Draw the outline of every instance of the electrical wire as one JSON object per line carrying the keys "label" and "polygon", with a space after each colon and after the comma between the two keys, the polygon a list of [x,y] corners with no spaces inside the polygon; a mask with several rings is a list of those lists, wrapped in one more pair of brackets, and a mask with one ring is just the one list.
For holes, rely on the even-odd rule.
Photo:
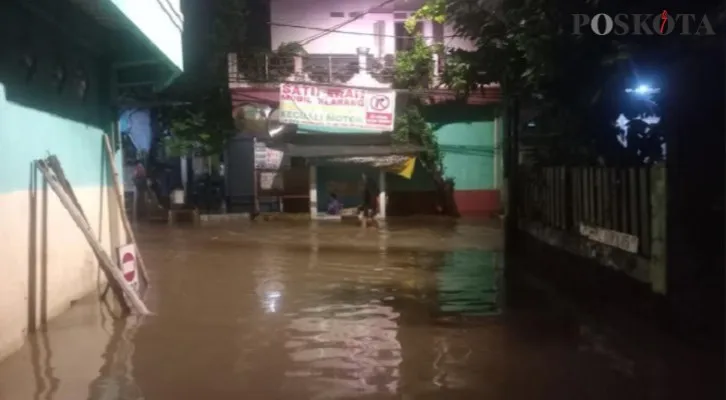
{"label": "electrical wire", "polygon": [[[449,90],[445,88],[439,89],[405,89],[383,88],[378,88],[366,86],[358,86],[334,83],[298,81],[290,80],[284,80],[277,82],[279,83],[297,85],[307,85],[319,87],[332,87],[338,89],[353,89],[373,91],[379,90],[382,91],[394,91],[398,93],[439,93],[448,92]],[[498,89],[500,88],[499,84],[485,84],[480,86],[478,90],[487,89]],[[476,91],[472,91],[470,95],[476,97]]]}
{"label": "electrical wire", "polygon": [[[286,27],[318,31],[332,33],[347,34],[351,35],[368,36],[372,36],[392,38],[399,39],[408,39],[414,36],[410,35],[406,36],[386,35],[380,35],[373,33],[336,30],[330,31],[330,28],[320,28],[309,26],[281,23],[271,22],[267,25],[281,27]],[[439,38],[452,38],[461,37],[461,35],[446,35],[438,37]],[[427,39],[438,39],[433,36],[421,36],[422,38]]]}
{"label": "electrical wire", "polygon": [[183,24],[184,20],[184,18],[182,14],[173,6],[170,0],[164,0],[166,4],[167,4],[169,8],[176,17],[178,19],[179,23]]}
{"label": "electrical wire", "polygon": [[348,20],[335,25],[317,34],[311,36],[305,39],[298,41],[301,46],[307,45],[313,41],[323,37],[349,24],[358,20],[364,16],[370,13],[374,10],[385,6],[389,4],[394,2],[396,0],[386,0],[381,3],[375,6],[369,8],[363,12]]}
{"label": "electrical wire", "polygon": [[177,29],[181,32],[183,32],[183,27],[179,25],[177,21],[167,9],[164,5],[161,0],[156,0],[156,2],[162,10],[166,15],[167,17]]}

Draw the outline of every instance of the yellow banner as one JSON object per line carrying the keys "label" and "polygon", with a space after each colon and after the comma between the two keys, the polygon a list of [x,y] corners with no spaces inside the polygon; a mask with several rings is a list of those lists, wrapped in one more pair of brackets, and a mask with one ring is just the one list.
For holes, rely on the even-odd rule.
{"label": "yellow banner", "polygon": [[407,179],[411,179],[413,174],[416,162],[416,157],[412,157],[397,165],[392,166],[387,168],[388,171],[394,173]]}

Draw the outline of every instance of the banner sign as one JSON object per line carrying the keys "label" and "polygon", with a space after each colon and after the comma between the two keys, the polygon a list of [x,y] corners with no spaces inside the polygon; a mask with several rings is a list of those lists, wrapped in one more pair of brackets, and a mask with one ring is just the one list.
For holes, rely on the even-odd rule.
{"label": "banner sign", "polygon": [[378,131],[392,131],[394,124],[396,94],[394,90],[386,89],[358,89],[342,87],[325,86],[303,83],[285,83],[280,85],[280,123],[287,124],[353,128]]}
{"label": "banner sign", "polygon": [[259,179],[259,185],[261,190],[265,191],[284,190],[284,177],[282,173],[278,172],[264,171],[266,172],[260,172]]}
{"label": "banner sign", "polygon": [[579,230],[581,235],[586,237],[591,240],[624,250],[631,253],[637,253],[639,246],[639,238],[632,235],[603,228],[590,226],[580,223]]}
{"label": "banner sign", "polygon": [[255,142],[254,147],[254,157],[255,169],[262,170],[277,170],[287,167],[286,163],[290,160],[284,156],[284,152],[280,150],[269,148],[265,143],[259,142]]}

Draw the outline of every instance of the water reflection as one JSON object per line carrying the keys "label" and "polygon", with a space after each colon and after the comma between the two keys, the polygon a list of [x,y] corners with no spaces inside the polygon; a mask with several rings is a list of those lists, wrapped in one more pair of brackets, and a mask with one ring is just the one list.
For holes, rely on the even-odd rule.
{"label": "water reflection", "polygon": [[442,313],[466,316],[477,316],[496,315],[501,312],[502,302],[501,288],[503,287],[503,274],[501,258],[502,253],[472,250],[462,250],[449,253],[444,257],[443,264],[437,273],[437,285],[439,309]]}
{"label": "water reflection", "polygon": [[[648,398],[654,384],[678,386],[669,377],[686,376],[698,389],[657,391],[673,398],[710,398],[703,395],[711,379],[686,374],[699,359],[690,353],[668,349],[673,359],[661,360],[652,352],[644,356],[622,345],[630,340],[613,340],[614,334],[596,329],[578,331],[581,317],[550,301],[521,279],[504,282],[504,267],[491,228],[474,225],[421,227],[391,225],[377,230],[343,225],[302,225],[263,223],[225,229],[174,230],[155,228],[139,234],[147,264],[152,268],[151,307],[158,315],[146,320],[115,321],[106,333],[99,322],[82,319],[97,309],[77,307],[52,323],[46,342],[32,342],[0,367],[0,399],[56,399],[122,400],[247,399],[341,399],[346,398],[489,399],[635,399]],[[504,306],[505,284],[520,300]],[[36,384],[27,359],[31,358],[38,380]]]}
{"label": "water reflection", "polygon": [[[285,287],[283,280],[283,273],[282,269],[278,263],[259,263],[254,271],[255,279],[257,283],[256,290],[258,296],[263,310],[267,313],[276,313],[280,308]],[[278,257],[279,253],[276,248],[265,247],[263,252],[268,254],[268,257]]]}
{"label": "water reflection", "polygon": [[55,376],[53,362],[53,353],[47,333],[45,325],[29,339],[31,358],[31,362],[35,383],[35,389],[33,396],[33,400],[52,400],[60,385],[59,379]]}
{"label": "water reflection", "polygon": [[293,363],[292,368],[286,373],[286,377],[304,381],[314,398],[336,399],[355,395],[378,394],[394,394],[398,392],[400,372],[399,367],[402,361],[400,344],[397,339],[398,321],[400,314],[391,307],[382,305],[380,301],[372,301],[365,304],[344,304],[313,307],[300,310],[288,326],[285,346]]}
{"label": "water reflection", "polygon": [[143,399],[142,391],[137,385],[133,377],[134,371],[132,359],[135,350],[134,337],[144,318],[131,316],[113,321],[113,329],[107,345],[102,357],[104,362],[99,371],[98,377],[89,384],[89,400],[139,400]]}

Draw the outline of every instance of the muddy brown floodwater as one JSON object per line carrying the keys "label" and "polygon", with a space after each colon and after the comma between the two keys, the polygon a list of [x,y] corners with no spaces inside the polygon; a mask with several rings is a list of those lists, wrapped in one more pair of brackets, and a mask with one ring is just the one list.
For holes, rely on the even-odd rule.
{"label": "muddy brown floodwater", "polygon": [[198,228],[141,227],[138,237],[153,283],[145,297],[154,317],[116,319],[92,297],[78,302],[67,313],[49,323],[47,331],[31,336],[24,348],[0,364],[0,400],[87,400],[388,399],[620,399],[716,399],[720,384],[718,354],[701,353],[647,329],[621,328],[578,311],[532,278],[508,273],[501,251],[501,237],[497,228],[483,223],[429,224],[424,228],[401,222],[379,230],[336,224],[261,222],[226,227]]}

